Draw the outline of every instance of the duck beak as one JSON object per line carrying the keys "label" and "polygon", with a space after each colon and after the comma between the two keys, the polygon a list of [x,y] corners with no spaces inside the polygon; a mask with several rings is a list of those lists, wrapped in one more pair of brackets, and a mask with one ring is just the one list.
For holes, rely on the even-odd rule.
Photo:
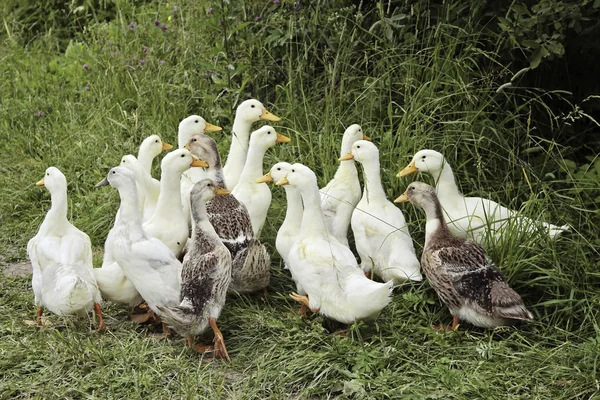
{"label": "duck beak", "polygon": [[206,162],[198,159],[194,157],[192,157],[192,162],[190,165],[190,167],[200,167],[205,168],[209,167],[209,164]]}
{"label": "duck beak", "polygon": [[186,144],[183,148],[187,150],[189,150],[189,144]]}
{"label": "duck beak", "polygon": [[289,180],[288,182],[287,176],[286,176],[282,178],[282,179],[275,183],[276,187],[277,186],[289,185]]}
{"label": "duck beak", "polygon": [[354,158],[351,151],[346,154],[338,159],[338,161],[342,161],[353,160]]}
{"label": "duck beak", "polygon": [[269,172],[262,177],[257,180],[256,183],[260,183],[273,182],[274,180],[271,175],[271,173]]}
{"label": "duck beak", "polygon": [[284,135],[277,133],[277,136],[276,143],[284,143],[291,142],[291,139],[288,137]]}
{"label": "duck beak", "polygon": [[39,187],[40,186],[44,186],[45,184],[43,177],[42,179],[37,182],[36,183],[35,185]]}
{"label": "duck beak", "polygon": [[109,183],[107,179],[108,178],[105,178],[94,186],[97,188],[102,186],[106,186],[110,184]]}
{"label": "duck beak", "polygon": [[394,200],[394,203],[400,203],[409,201],[406,190],[404,193]]}
{"label": "duck beak", "polygon": [[226,195],[231,193],[231,191],[223,188],[217,187],[215,191],[215,195]]}
{"label": "duck beak", "polygon": [[222,130],[222,128],[218,126],[206,122],[206,126],[204,130],[205,133],[213,132],[217,132]]}
{"label": "duck beak", "polygon": [[411,161],[407,167],[406,167],[401,171],[397,174],[397,177],[403,177],[419,171],[417,167],[415,165],[414,161]]}
{"label": "duck beak", "polygon": [[372,139],[368,136],[364,134],[363,135],[363,140],[370,141],[372,141]]}
{"label": "duck beak", "polygon": [[259,118],[262,120],[272,121],[276,122],[281,120],[282,119],[278,117],[268,111],[269,110],[264,109],[263,110]]}
{"label": "duck beak", "polygon": [[162,145],[162,151],[164,151],[169,150],[173,148],[173,146],[165,142],[163,142]]}

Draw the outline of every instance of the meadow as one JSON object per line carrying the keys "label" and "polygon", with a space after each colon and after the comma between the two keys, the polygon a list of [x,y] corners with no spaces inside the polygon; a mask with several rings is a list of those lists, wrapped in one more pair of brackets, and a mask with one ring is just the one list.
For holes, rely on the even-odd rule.
{"label": "meadow", "polygon": [[[535,53],[524,63],[507,55],[508,37],[481,28],[490,21],[484,10],[443,2],[395,2],[322,0],[312,2],[272,1],[116,1],[96,12],[87,5],[65,13],[78,23],[55,30],[56,16],[32,22],[15,19],[4,9],[0,48],[0,262],[6,264],[26,259],[26,243],[36,232],[51,202],[46,190],[34,186],[49,165],[61,168],[69,183],[69,220],[93,239],[95,267],[100,267],[104,242],[119,205],[116,190],[93,188],[125,154],[135,154],[144,137],[158,133],[166,143],[176,144],[178,121],[194,113],[223,128],[215,137],[223,157],[228,150],[235,107],[246,98],[257,98],[282,120],[273,126],[293,141],[266,152],[265,171],[277,161],[301,162],[315,170],[321,188],[335,175],[343,131],[348,125],[358,122],[380,150],[382,182],[390,200],[398,196],[414,178],[432,183],[428,175],[395,178],[419,149],[432,148],[445,154],[464,194],[491,198],[524,214],[573,229],[556,240],[515,232],[487,250],[536,319],[524,325],[486,330],[462,324],[456,332],[438,333],[430,325],[452,319],[427,282],[400,285],[377,320],[341,328],[317,315],[300,316],[297,304],[287,296],[295,287],[273,246],[286,207],[283,189],[273,187],[273,201],[261,238],[272,254],[272,280],[267,292],[251,296],[230,296],[219,322],[232,360],[228,363],[189,351],[182,337],[162,338],[128,320],[129,308],[105,302],[103,308],[109,332],[95,332],[92,319],[48,316],[55,326],[41,329],[28,323],[35,315],[30,277],[0,276],[0,398],[268,398],[551,399],[596,398],[600,396],[600,161],[597,122],[588,110],[596,96],[577,102],[567,90],[549,89],[530,78],[553,57]],[[413,205],[402,205],[419,255],[424,242],[424,214]]]}

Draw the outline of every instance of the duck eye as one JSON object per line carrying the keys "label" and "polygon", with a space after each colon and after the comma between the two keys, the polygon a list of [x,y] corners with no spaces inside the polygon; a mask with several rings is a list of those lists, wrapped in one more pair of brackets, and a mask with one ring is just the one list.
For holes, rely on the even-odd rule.
{"label": "duck eye", "polygon": [[184,158],[185,156],[185,154],[182,154],[181,157]]}
{"label": "duck eye", "polygon": [[116,171],[112,171],[112,174],[116,174]]}
{"label": "duck eye", "polygon": [[251,108],[255,108],[255,105],[251,105]]}
{"label": "duck eye", "polygon": [[281,171],[281,168],[277,168],[278,171]]}
{"label": "duck eye", "polygon": [[158,143],[160,141],[156,140],[155,139],[155,143]]}
{"label": "duck eye", "polygon": [[46,172],[46,176],[49,176],[51,174],[47,173]]}
{"label": "duck eye", "polygon": [[295,172],[295,169],[292,169],[291,172]]}
{"label": "duck eye", "polygon": [[179,241],[175,242],[178,244],[176,245],[180,245],[180,242]]}
{"label": "duck eye", "polygon": [[271,134],[271,131],[268,131],[268,134]]}
{"label": "duck eye", "polygon": [[200,120],[195,120],[195,123],[198,123],[199,121]]}
{"label": "duck eye", "polygon": [[360,148],[360,144],[359,146],[356,147],[359,148]]}
{"label": "duck eye", "polygon": [[426,159],[426,156],[422,156],[422,160]]}
{"label": "duck eye", "polygon": [[192,141],[195,142],[198,140],[194,138]]}

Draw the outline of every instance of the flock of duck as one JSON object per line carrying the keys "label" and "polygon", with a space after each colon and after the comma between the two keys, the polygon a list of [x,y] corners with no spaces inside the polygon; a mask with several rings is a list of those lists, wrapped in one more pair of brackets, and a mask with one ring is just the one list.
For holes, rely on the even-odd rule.
{"label": "flock of duck", "polygon": [[[253,99],[242,102],[236,110],[230,151],[223,167],[215,140],[205,133],[222,130],[196,115],[181,120],[178,131],[178,149],[169,152],[162,160],[160,182],[151,176],[152,159],[172,147],[153,134],[142,142],[137,157],[127,154],[97,186],[110,185],[118,190],[121,202],[112,228],[106,238],[102,268],[93,268],[90,238],[67,220],[67,180],[58,168],[50,167],[36,185],[48,188],[52,204],[36,236],[29,241],[27,251],[33,267],[32,283],[39,325],[45,308],[59,315],[86,313],[93,309],[99,318],[99,329],[106,329],[100,306],[102,299],[135,307],[144,302],[146,312],[131,315],[138,322],[154,319],[162,321],[165,334],[172,329],[186,338],[189,346],[201,352],[213,348],[215,357],[230,359],[217,322],[229,292],[248,293],[266,289],[270,278],[270,255],[259,239],[271,201],[270,181],[285,189],[288,210],[277,234],[275,245],[297,287],[290,297],[301,304],[302,314],[309,310],[343,323],[374,319],[390,301],[393,287],[405,281],[422,281],[421,269],[454,318],[451,328],[440,325],[439,329],[455,329],[460,320],[485,328],[533,319],[519,295],[511,289],[480,245],[486,240],[499,238],[515,223],[530,233],[538,229],[553,237],[568,228],[526,218],[488,199],[463,197],[458,189],[451,169],[441,153],[431,150],[420,150],[397,176],[402,177],[418,171],[432,174],[437,186],[414,181],[395,202],[411,201],[424,209],[427,221],[424,251],[419,262],[402,210],[387,199],[380,180],[379,151],[358,125],[351,125],[343,134],[340,163],[334,178],[320,190],[315,173],[305,165],[278,162],[263,176],[263,157],[271,146],[291,141],[268,124],[251,133],[251,125],[258,120],[280,121],[259,102]],[[215,334],[214,346],[195,344],[194,338],[210,327]],[[348,230],[351,225],[360,264],[348,245]],[[362,193],[355,161],[361,164],[364,174]],[[377,275],[382,282],[369,279]]]}

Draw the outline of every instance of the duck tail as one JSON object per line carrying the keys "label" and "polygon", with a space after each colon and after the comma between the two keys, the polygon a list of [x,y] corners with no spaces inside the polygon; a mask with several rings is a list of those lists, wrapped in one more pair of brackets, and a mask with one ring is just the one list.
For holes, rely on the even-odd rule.
{"label": "duck tail", "polygon": [[353,279],[349,283],[347,292],[352,296],[349,299],[357,311],[356,319],[367,319],[376,317],[382,309],[390,303],[393,286],[393,280],[383,283],[373,281],[365,277],[362,274]]}
{"label": "duck tail", "polygon": [[157,306],[160,313],[159,316],[162,321],[179,333],[189,332],[198,319],[194,308],[190,305],[183,302],[179,305],[174,307],[162,306]]}
{"label": "duck tail", "polygon": [[76,314],[82,311],[89,311],[93,307],[94,299],[91,289],[84,280],[76,276],[63,279],[56,284],[54,295],[50,296],[47,302],[47,307],[53,312],[59,315],[65,315]]}
{"label": "duck tail", "polygon": [[568,225],[558,226],[550,224],[546,224],[547,229],[548,227],[548,232],[549,236],[553,239],[564,232],[567,232],[571,230],[571,227]]}
{"label": "duck tail", "polygon": [[497,310],[498,315],[504,318],[513,320],[530,321],[534,319],[530,311],[521,303],[512,305],[500,307]]}

